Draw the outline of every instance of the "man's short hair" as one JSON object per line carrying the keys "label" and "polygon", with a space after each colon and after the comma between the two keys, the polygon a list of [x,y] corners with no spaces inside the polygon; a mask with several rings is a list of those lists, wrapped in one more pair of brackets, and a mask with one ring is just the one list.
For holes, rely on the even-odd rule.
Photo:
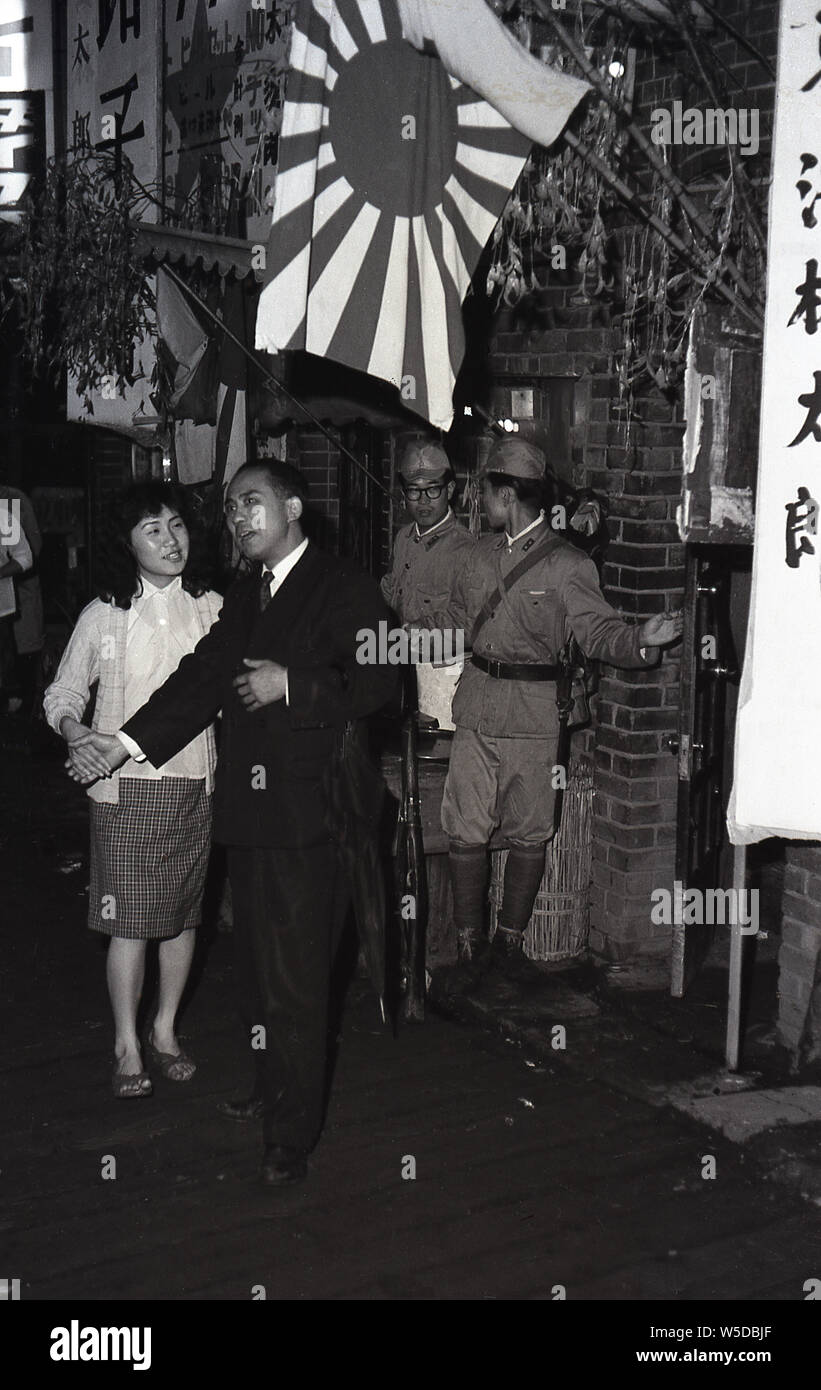
{"label": "man's short hair", "polygon": [[541,504],[546,492],[545,479],[525,479],[495,470],[486,470],[484,475],[494,488],[510,487],[515,493],[519,501]]}
{"label": "man's short hair", "polygon": [[305,508],[309,503],[309,487],[306,479],[297,468],[283,461],[272,459],[262,459],[257,461],[250,461],[240,466],[233,477],[244,471],[257,470],[265,474],[274,492],[284,499],[297,496]]}

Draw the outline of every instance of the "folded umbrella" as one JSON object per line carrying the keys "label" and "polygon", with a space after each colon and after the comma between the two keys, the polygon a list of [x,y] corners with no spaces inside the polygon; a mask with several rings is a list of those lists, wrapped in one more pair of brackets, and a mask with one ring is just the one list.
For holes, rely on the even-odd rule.
{"label": "folded umbrella", "polygon": [[342,733],[325,778],[328,813],[328,826],[349,885],[360,942],[370,978],[378,995],[383,1021],[385,1017],[385,931],[387,907],[383,865],[380,850],[380,824],[386,793],[385,783],[380,770],[369,754],[366,726],[349,722]]}

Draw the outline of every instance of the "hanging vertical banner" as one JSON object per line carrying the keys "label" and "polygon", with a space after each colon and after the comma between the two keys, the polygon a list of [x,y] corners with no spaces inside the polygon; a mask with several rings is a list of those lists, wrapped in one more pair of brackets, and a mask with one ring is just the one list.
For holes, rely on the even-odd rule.
{"label": "hanging vertical banner", "polygon": [[782,0],[774,133],[760,440],[751,603],[736,730],[734,784],[728,812],[728,835],[733,844],[748,844],[770,836],[821,840],[821,537],[818,518],[821,505],[821,274],[821,13],[816,0]]}
{"label": "hanging vertical banner", "polygon": [[270,226],[281,105],[280,72],[284,65],[288,5],[253,4],[250,0],[181,0],[165,7],[164,200],[166,220],[172,225],[218,233],[226,232],[264,243]]}
{"label": "hanging vertical banner", "polygon": [[[159,190],[159,100],[162,0],[67,0],[67,144],[75,155],[103,153],[130,160],[135,178],[157,197]],[[70,376],[67,387],[67,419],[89,421],[141,438],[139,419],[154,417],[149,395],[154,354],[151,341],[135,345],[135,384],[120,394],[113,380],[93,395],[91,414],[83,397],[78,395]],[[139,216],[146,221],[158,221],[157,202],[148,201]]]}
{"label": "hanging vertical banner", "polygon": [[34,0],[3,0],[0,16],[0,221],[18,222],[21,218],[25,199],[44,172],[47,157],[53,153],[54,140],[52,63],[51,58],[51,18],[49,7]]}
{"label": "hanging vertical banner", "polygon": [[[157,60],[162,0],[68,0],[67,9],[67,143],[77,153],[97,151],[128,156],[136,178],[145,185],[156,186],[158,175],[158,128],[160,67]],[[144,216],[146,220],[158,220],[149,210]]]}

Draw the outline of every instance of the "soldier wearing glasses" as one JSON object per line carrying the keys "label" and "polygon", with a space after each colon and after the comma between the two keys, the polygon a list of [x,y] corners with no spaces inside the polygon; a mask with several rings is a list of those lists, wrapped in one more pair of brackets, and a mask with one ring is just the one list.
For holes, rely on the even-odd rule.
{"label": "soldier wearing glasses", "polygon": [[399,475],[406,507],[412,521],[400,529],[395,540],[391,572],[382,579],[382,594],[404,624],[430,627],[433,613],[447,607],[458,570],[476,543],[469,531],[456,520],[450,505],[457,484],[445,451],[436,443],[414,442],[408,446],[401,461]]}

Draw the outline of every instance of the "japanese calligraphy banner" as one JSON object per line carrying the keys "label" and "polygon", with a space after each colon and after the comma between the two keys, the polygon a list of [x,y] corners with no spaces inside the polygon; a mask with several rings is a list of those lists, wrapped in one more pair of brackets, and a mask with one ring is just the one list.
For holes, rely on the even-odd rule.
{"label": "japanese calligraphy banner", "polygon": [[[131,163],[136,177],[147,188],[159,189],[159,100],[162,0],[67,0],[67,141],[75,153],[108,152],[125,155]],[[155,413],[149,401],[150,377],[153,366],[153,345],[149,342],[136,349],[134,371],[141,378],[121,395],[113,383],[94,396],[92,417],[69,377],[67,389],[67,415],[69,420],[92,420],[95,424],[127,432],[138,439],[142,436],[134,420]],[[157,221],[157,203],[148,203],[141,215],[144,221]]]}
{"label": "japanese calligraphy banner", "polygon": [[821,839],[821,540],[818,523],[821,494],[821,334],[817,331],[821,300],[821,28],[817,0],[782,0],[769,228],[769,260],[764,344],[761,424],[751,604],[736,732],[734,784],[728,812],[729,839],[736,845],[771,837]]}
{"label": "japanese calligraphy banner", "polygon": [[[78,151],[91,150],[123,152],[133,165],[135,176],[145,185],[156,186],[158,179],[158,124],[160,65],[158,61],[162,0],[68,0],[67,9],[67,136],[69,146]],[[149,211],[143,214],[144,220],[156,220],[156,214]]]}

